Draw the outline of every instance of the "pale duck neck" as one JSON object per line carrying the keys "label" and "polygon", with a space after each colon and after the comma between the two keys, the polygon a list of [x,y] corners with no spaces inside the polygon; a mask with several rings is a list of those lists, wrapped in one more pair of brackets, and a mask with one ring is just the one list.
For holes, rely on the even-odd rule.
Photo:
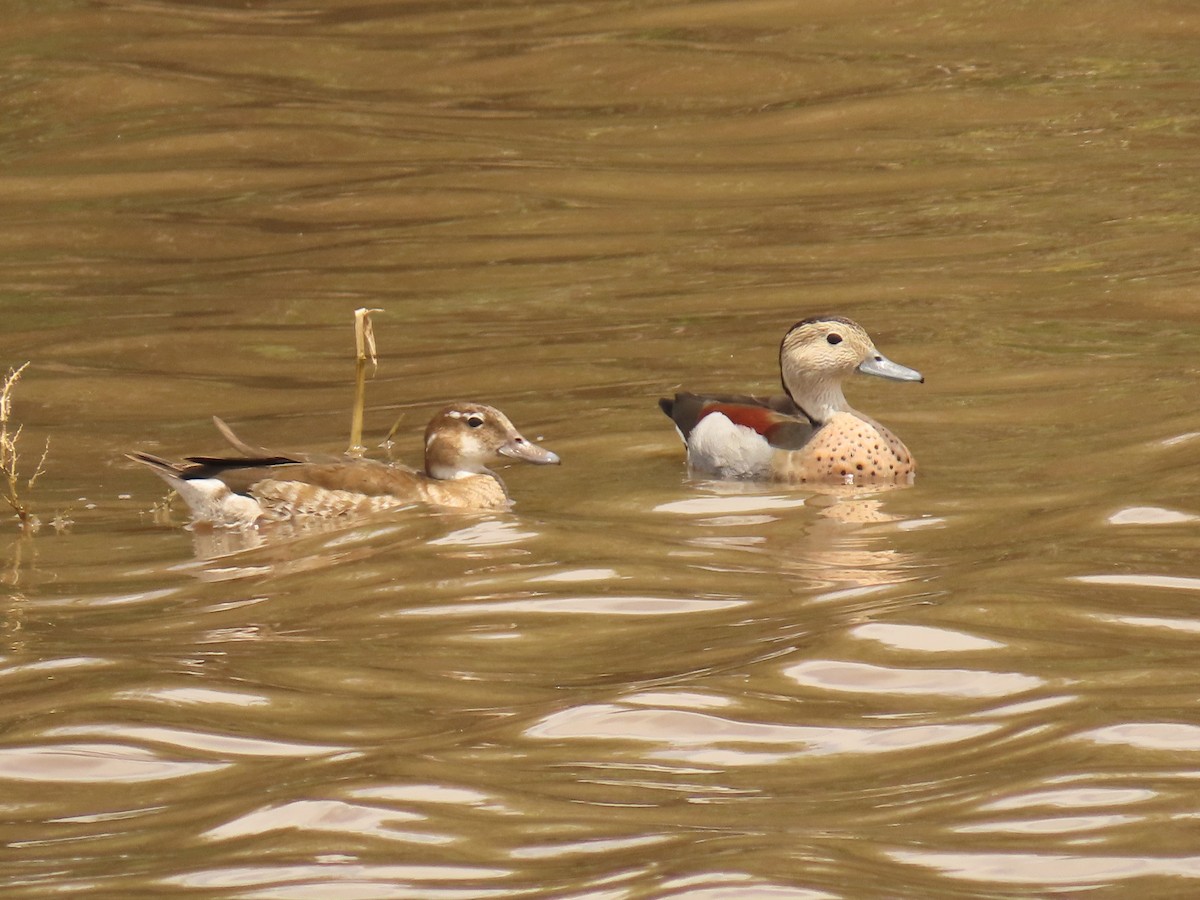
{"label": "pale duck neck", "polygon": [[496,477],[492,471],[484,467],[476,469],[434,464],[428,464],[426,468],[427,475],[438,480],[457,480],[479,476]]}
{"label": "pale duck neck", "polygon": [[[474,506],[489,507],[506,504],[508,500],[507,488],[499,476],[480,462],[443,446],[431,448],[426,457],[426,474],[435,481],[449,483],[436,496],[439,503],[454,506]],[[474,498],[479,502],[472,502],[469,498]],[[445,452],[437,453],[438,448]]]}
{"label": "pale duck neck", "polygon": [[845,398],[839,381],[827,378],[797,376],[793,375],[784,381],[785,389],[796,404],[815,424],[822,424],[839,412],[854,412]]}
{"label": "pale duck neck", "polygon": [[496,478],[495,474],[480,461],[464,454],[458,448],[450,446],[444,441],[440,441],[432,439],[426,449],[426,473],[432,478],[439,480],[457,480],[480,475]]}

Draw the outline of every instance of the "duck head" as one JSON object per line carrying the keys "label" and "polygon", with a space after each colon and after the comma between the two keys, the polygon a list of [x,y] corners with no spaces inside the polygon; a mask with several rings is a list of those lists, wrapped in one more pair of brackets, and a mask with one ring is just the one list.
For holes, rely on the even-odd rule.
{"label": "duck head", "polygon": [[783,387],[799,408],[815,423],[822,423],[839,411],[851,410],[841,389],[842,380],[857,372],[898,381],[924,382],[923,376],[915,370],[891,361],[880,353],[865,330],[852,320],[837,316],[819,316],[802,320],[794,325],[783,338],[780,349],[780,364]]}
{"label": "duck head", "polygon": [[425,432],[425,465],[427,474],[434,479],[455,479],[478,474],[490,474],[487,465],[505,457],[541,465],[560,463],[557,455],[524,438],[503,413],[492,407],[480,403],[459,402],[444,408],[433,417]]}

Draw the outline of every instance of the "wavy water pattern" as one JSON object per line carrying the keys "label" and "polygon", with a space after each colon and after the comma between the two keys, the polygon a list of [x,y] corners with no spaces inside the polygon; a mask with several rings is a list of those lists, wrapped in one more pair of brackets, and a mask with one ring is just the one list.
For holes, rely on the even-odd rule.
{"label": "wavy water pattern", "polygon": [[[245,3],[103,0],[9,4],[0,99],[0,371],[30,360],[12,395],[22,477],[11,482],[41,527],[0,520],[0,826],[3,898],[96,897],[734,900],[1067,896],[1180,898],[1200,891],[1196,832],[1200,715],[1195,375],[1200,188],[1200,14],[1184,3],[1029,4],[741,3]],[[341,453],[354,386],[350,317],[372,307],[381,358],[366,384],[369,453],[420,466],[425,422],[451,399],[485,399],[562,457],[562,467],[502,467],[514,508],[477,514],[408,507],[369,520],[288,522],[244,532],[190,527],[159,481],[124,460],[133,449],[176,458],[221,450],[214,413],[263,446]],[[655,400],[686,388],[762,394],[778,389],[777,341],[793,321],[827,311],[860,319],[886,354],[923,372],[924,385],[850,379],[848,401],[902,435],[920,461],[914,486],[887,491],[713,482],[687,473],[681,445]]]}

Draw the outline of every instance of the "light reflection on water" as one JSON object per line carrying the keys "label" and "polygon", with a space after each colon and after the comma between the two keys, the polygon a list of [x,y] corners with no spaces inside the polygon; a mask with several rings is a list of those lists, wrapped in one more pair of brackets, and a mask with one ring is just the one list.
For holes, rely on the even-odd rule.
{"label": "light reflection on water", "polygon": [[226,764],[195,761],[167,760],[147,750],[112,744],[76,744],[65,743],[41,747],[9,747],[0,752],[0,761],[4,766],[4,780],[49,783],[93,782],[107,784],[135,783],[202,775],[225,768]]}
{"label": "light reflection on water", "polygon": [[[1196,15],[1127,3],[1038,9],[674,4],[425,8],[390,5],[265,10],[116,2],[100,7],[22,5],[10,14],[0,194],[17,213],[2,220],[0,361],[32,360],[14,407],[31,440],[53,438],[38,511],[74,520],[66,533],[0,537],[0,673],[7,713],[0,749],[6,898],[89,891],[115,896],[790,898],[1048,894],[1189,896],[1195,889],[1196,668],[1195,381]],[[561,472],[504,471],[514,511],[476,516],[408,509],[367,521],[234,532],[160,524],[157,487],[115,461],[134,447],[175,455],[212,450],[210,414],[226,416],[272,446],[340,450],[350,393],[349,310],[372,305],[384,356],[369,392],[368,429],[381,434],[403,412],[397,455],[412,464],[427,411],[456,396],[494,401],[565,458]],[[923,466],[913,489],[823,494],[689,479],[678,442],[653,402],[682,384],[744,392],[774,389],[776,341],[791,321],[815,312],[849,313],[929,378],[918,392],[855,380],[850,401],[903,434]]]}

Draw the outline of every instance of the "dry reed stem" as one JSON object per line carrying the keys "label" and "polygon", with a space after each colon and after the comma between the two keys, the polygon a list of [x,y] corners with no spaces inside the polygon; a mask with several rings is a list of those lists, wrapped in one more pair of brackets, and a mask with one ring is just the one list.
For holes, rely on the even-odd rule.
{"label": "dry reed stem", "polygon": [[[11,426],[11,415],[13,391],[23,372],[29,366],[27,362],[16,368],[9,369],[0,388],[0,473],[3,477],[5,500],[17,515],[24,527],[32,526],[30,510],[20,497],[18,486],[20,480],[18,442],[22,433],[22,425]],[[39,477],[45,473],[45,463],[48,456],[49,444],[48,438],[44,449],[32,475],[26,479],[26,489],[32,489]]]}
{"label": "dry reed stem", "polygon": [[362,434],[365,400],[366,367],[369,360],[373,372],[377,365],[376,345],[370,315],[374,312],[383,312],[379,309],[359,308],[355,312],[356,366],[355,395],[352,416],[350,442],[347,454],[356,457],[362,456],[367,450],[362,443]]}

